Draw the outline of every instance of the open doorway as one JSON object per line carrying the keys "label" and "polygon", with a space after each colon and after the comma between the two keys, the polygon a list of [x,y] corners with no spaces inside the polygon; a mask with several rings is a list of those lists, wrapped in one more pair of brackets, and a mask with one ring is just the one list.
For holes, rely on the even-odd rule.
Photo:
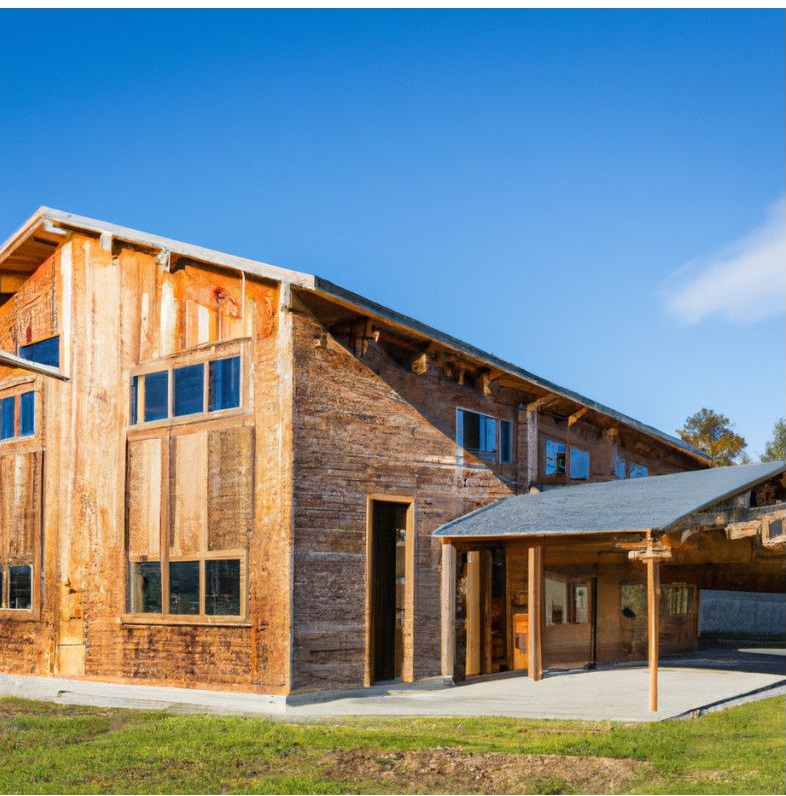
{"label": "open doorway", "polygon": [[412,505],[406,501],[370,500],[369,562],[370,683],[383,682],[405,677],[405,627],[406,623],[408,514]]}

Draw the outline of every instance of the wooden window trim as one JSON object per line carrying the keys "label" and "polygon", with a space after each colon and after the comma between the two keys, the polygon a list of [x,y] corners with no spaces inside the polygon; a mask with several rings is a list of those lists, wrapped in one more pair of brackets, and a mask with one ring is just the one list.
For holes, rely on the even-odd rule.
{"label": "wooden window trim", "polygon": [[[7,383],[0,388],[0,400],[13,397],[15,401],[14,410],[14,436],[6,439],[0,439],[0,452],[4,452],[12,447],[15,453],[31,452],[40,449],[40,441],[43,437],[44,414],[43,407],[43,385],[41,379],[34,377],[24,377]],[[21,395],[30,392],[34,392],[34,434],[20,436],[21,414]]]}
{"label": "wooden window trim", "polygon": [[[145,362],[130,370],[127,393],[129,397],[129,429],[160,429],[221,418],[253,414],[253,401],[251,355],[251,338],[242,338],[229,341],[208,343],[183,352]],[[239,406],[209,411],[208,406],[209,384],[209,363],[216,360],[236,357],[240,358]],[[179,416],[173,415],[174,370],[186,366],[204,363],[203,390],[203,411]],[[136,423],[131,424],[130,409],[131,385],[135,377],[142,377],[164,371],[168,372],[167,418],[149,421],[144,421],[145,387],[145,378],[139,378],[136,397]]]}
{"label": "wooden window trim", "polygon": [[[516,448],[515,431],[516,425],[513,420],[494,415],[461,405],[455,407],[455,419],[454,440],[457,446],[457,459],[459,464],[465,465],[464,454],[466,453],[478,459],[483,465],[502,466],[516,465]],[[496,456],[494,461],[487,461],[479,457],[477,452],[467,448],[463,444],[463,438],[459,444],[459,412],[467,412],[494,420],[496,424]],[[509,461],[502,461],[502,440],[501,425],[502,421],[510,424],[510,452],[511,456]]]}
{"label": "wooden window trim", "polygon": [[[582,447],[556,435],[549,432],[540,435],[539,446],[540,478],[545,483],[573,483],[577,484],[588,483],[592,480],[592,470],[593,456],[590,446]],[[546,474],[547,458],[546,448],[549,441],[565,447],[565,474],[556,473],[552,474]],[[586,452],[589,459],[587,478],[571,478],[570,474],[571,464],[571,448],[573,448]]]}

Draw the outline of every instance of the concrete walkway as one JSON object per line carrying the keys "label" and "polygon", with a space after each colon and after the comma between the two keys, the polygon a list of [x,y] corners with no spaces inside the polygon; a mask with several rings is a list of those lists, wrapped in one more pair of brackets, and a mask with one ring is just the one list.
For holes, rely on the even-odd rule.
{"label": "concrete walkway", "polygon": [[301,696],[288,705],[282,697],[201,690],[98,683],[93,681],[8,675],[0,675],[0,695],[15,696],[72,704],[226,714],[265,715],[284,719],[299,720],[346,716],[474,716],[491,715],[524,718],[555,718],[636,722],[658,720],[691,714],[786,692],[786,653],[781,650],[758,650],[748,653],[724,651],[719,659],[704,653],[663,662],[659,679],[660,709],[655,715],[648,711],[648,672],[646,666],[616,666],[587,671],[547,672],[543,680],[536,683],[519,675],[481,680],[457,687],[444,687],[436,680],[407,685],[392,684],[319,701],[307,701]]}

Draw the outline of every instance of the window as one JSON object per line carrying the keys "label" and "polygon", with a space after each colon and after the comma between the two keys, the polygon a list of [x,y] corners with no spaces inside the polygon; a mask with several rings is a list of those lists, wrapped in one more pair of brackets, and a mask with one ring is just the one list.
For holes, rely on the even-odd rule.
{"label": "window", "polygon": [[60,363],[59,360],[59,336],[56,336],[30,344],[18,346],[18,353],[19,356],[33,362],[58,368]]}
{"label": "window", "polygon": [[7,440],[16,438],[33,436],[35,432],[35,390],[29,390],[0,398],[0,440]]}
{"label": "window", "polygon": [[782,519],[775,519],[768,522],[768,538],[771,540],[780,538],[784,536],[784,528]]}
{"label": "window", "polygon": [[[662,616],[682,616],[694,613],[696,589],[695,585],[689,584],[662,584],[659,609]],[[646,619],[647,613],[647,598],[645,585],[638,583],[626,583],[621,585],[621,610],[624,617],[631,619],[637,618]]]}
{"label": "window", "polygon": [[491,463],[509,463],[513,461],[512,450],[512,423],[508,421],[463,409],[457,409],[457,429],[456,434],[457,444],[483,461]]}
{"label": "window", "polygon": [[206,424],[198,426],[183,426],[129,434],[126,473],[128,582],[126,603],[136,622],[141,615],[167,617],[184,622],[239,621],[245,619],[248,547],[254,524],[254,427],[247,425]]}
{"label": "window", "polygon": [[545,616],[547,625],[574,624],[586,624],[589,620],[589,582],[546,576],[545,581]]}
{"label": "window", "polygon": [[241,407],[241,356],[231,356],[181,366],[173,365],[165,369],[133,375],[131,380],[130,403],[130,421],[131,425],[216,412]]}
{"label": "window", "polygon": [[574,446],[568,447],[562,443],[547,439],[545,445],[545,476],[564,476],[568,471],[572,480],[588,480],[590,476],[590,456],[589,452]]}
{"label": "window", "polygon": [[617,478],[621,480],[627,478],[636,478],[648,476],[648,467],[628,460],[618,455],[616,456],[614,471]]}
{"label": "window", "polygon": [[15,610],[32,610],[33,592],[32,565],[12,565],[4,567],[0,566],[0,608]]}

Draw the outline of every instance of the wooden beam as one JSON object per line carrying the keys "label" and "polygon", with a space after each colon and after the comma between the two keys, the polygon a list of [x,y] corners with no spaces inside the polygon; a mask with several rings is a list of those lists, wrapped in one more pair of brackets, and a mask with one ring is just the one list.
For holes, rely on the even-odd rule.
{"label": "wooden beam", "polygon": [[653,556],[646,559],[647,575],[648,640],[649,692],[649,712],[657,712],[658,708],[659,621],[660,580],[659,575],[659,559]]}
{"label": "wooden beam", "polygon": [[529,617],[528,630],[529,637],[527,646],[528,654],[528,677],[536,682],[542,678],[542,638],[543,616],[543,552],[541,543],[528,547],[528,613]]}
{"label": "wooden beam", "polygon": [[455,651],[456,635],[455,631],[456,613],[456,548],[448,542],[443,542],[441,549],[442,556],[441,589],[441,669],[443,678],[453,679],[455,664]]}
{"label": "wooden beam", "polygon": [[466,606],[467,626],[466,655],[466,677],[480,674],[481,668],[481,607],[480,592],[481,570],[481,551],[472,551],[467,554],[467,602]]}
{"label": "wooden beam", "polygon": [[569,416],[568,421],[568,426],[571,427],[585,416],[589,410],[588,407],[583,407],[578,410]]}
{"label": "wooden beam", "polygon": [[539,465],[538,461],[539,443],[538,418],[539,400],[528,405],[526,410],[527,422],[527,489],[532,484],[537,482],[539,478]]}

